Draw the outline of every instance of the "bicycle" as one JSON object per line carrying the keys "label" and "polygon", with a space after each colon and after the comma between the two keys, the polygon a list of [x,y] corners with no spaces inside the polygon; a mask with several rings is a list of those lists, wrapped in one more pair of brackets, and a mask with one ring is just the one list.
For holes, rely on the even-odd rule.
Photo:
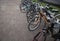
{"label": "bicycle", "polygon": [[[40,24],[40,17],[38,11],[40,10],[40,8],[38,8],[39,6],[38,4],[35,3],[35,4],[32,4],[32,7],[30,7],[31,9],[29,10],[29,12],[27,12],[26,16],[27,16],[27,21],[29,24],[28,24],[28,28],[30,31],[32,31],[38,28]],[[38,7],[36,5],[38,5]],[[33,26],[33,28],[31,28]],[[37,8],[38,8],[38,9]]]}
{"label": "bicycle", "polygon": [[[40,18],[38,13],[36,11],[36,6],[35,8],[36,4],[35,4],[30,0],[31,1],[26,0],[22,0],[21,5],[20,3],[20,8],[21,12],[26,13],[27,21],[29,23],[28,25],[29,25],[28,29],[31,29],[29,27],[31,26],[29,24],[35,25],[34,27],[37,28],[39,24],[40,23],[35,22],[37,21],[41,22],[38,20]],[[34,22],[34,24],[31,23]],[[22,10],[22,8],[23,8],[23,9]]]}

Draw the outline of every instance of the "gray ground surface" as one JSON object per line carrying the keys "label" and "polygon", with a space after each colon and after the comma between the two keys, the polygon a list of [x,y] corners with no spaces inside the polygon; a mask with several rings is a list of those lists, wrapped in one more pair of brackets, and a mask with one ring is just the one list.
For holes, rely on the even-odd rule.
{"label": "gray ground surface", "polygon": [[35,33],[38,33],[38,28],[36,31],[30,32],[27,27],[28,24],[26,18],[26,14],[25,13],[21,13],[19,9],[20,1],[21,0],[0,0],[0,41],[32,41],[33,37],[37,34]]}

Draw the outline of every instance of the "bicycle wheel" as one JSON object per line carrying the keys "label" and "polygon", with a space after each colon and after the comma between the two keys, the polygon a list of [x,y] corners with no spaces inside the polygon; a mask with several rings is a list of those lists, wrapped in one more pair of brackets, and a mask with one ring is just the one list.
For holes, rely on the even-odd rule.
{"label": "bicycle wheel", "polygon": [[28,25],[28,29],[31,31],[32,31],[36,30],[39,26],[41,21],[41,18],[39,14],[38,17],[33,17],[29,23]]}

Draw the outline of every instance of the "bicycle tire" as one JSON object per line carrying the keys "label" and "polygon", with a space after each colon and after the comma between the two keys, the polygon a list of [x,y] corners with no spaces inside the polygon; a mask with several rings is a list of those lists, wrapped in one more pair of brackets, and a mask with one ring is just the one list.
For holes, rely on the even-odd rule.
{"label": "bicycle tire", "polygon": [[[41,18],[40,17],[38,21],[40,21],[38,23],[34,25],[34,24],[31,24],[33,22],[34,18],[29,22],[28,27],[29,31],[34,31],[35,30],[39,27],[41,22]],[[32,27],[31,28],[32,25],[34,26]]]}
{"label": "bicycle tire", "polygon": [[32,26],[31,23],[31,21],[28,25],[28,27],[29,31],[33,31],[37,29],[38,28],[40,23],[34,26],[35,27],[31,29],[30,25],[31,26]]}

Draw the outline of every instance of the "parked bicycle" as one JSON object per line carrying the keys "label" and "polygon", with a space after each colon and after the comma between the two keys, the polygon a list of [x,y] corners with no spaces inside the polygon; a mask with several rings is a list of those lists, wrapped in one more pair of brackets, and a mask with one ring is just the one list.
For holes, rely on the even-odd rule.
{"label": "parked bicycle", "polygon": [[[20,6],[24,9],[19,8],[22,10],[20,11],[24,10],[26,13],[27,20],[28,24],[28,28],[30,31],[34,31],[35,30],[39,27],[40,27],[42,20],[44,25],[42,25],[43,27],[42,26],[42,31],[37,34],[34,38],[33,41],[40,41],[38,39],[42,36],[43,36],[42,40],[45,41],[46,41],[47,38],[50,34],[53,39],[54,37],[54,41],[57,41],[57,39],[60,39],[59,35],[60,36],[59,32],[60,34],[60,14],[56,15],[56,13],[59,11],[57,9],[53,9],[49,4],[45,4],[47,5],[44,7],[39,4],[40,3],[35,3],[34,1],[34,3],[30,1],[30,2],[25,3],[23,2],[24,3],[23,6]],[[39,38],[36,37],[40,36],[39,37]],[[27,4],[28,3],[30,4]],[[57,29],[57,30],[56,31],[56,29]],[[57,35],[58,35],[58,36],[57,37]]]}

